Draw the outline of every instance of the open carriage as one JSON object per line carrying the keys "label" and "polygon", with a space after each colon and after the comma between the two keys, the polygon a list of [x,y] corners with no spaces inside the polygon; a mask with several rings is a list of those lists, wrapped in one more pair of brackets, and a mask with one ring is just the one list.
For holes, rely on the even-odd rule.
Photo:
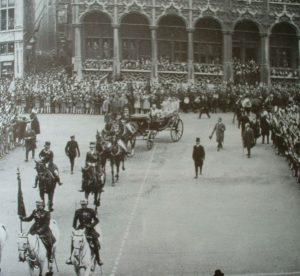
{"label": "open carriage", "polygon": [[183,134],[184,128],[183,122],[180,118],[178,112],[174,112],[163,117],[152,118],[147,114],[134,114],[130,116],[130,122],[136,125],[137,131],[137,137],[142,137],[143,140],[146,140],[148,149],[151,150],[154,144],[154,140],[158,132],[165,130],[170,131],[171,141],[176,142],[180,140]]}

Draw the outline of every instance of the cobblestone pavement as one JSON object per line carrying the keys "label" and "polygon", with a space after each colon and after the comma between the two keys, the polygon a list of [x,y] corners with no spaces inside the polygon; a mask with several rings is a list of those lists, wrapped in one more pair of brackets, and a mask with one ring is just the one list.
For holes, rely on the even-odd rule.
{"label": "cobblestone pavement", "polygon": [[[104,263],[102,275],[150,276],[179,275],[212,275],[215,269],[220,268],[227,275],[300,275],[300,221],[300,190],[289,170],[284,158],[276,155],[270,145],[259,144],[254,148],[252,158],[248,159],[243,153],[240,138],[240,131],[232,122],[232,114],[213,114],[211,119],[197,119],[197,114],[182,114],[185,129],[183,138],[177,143],[171,143],[169,132],[160,132],[155,142],[155,146],[151,151],[147,151],[145,141],[137,141],[136,156],[126,161],[126,172],[121,172],[119,184],[111,188],[110,170],[107,166],[107,181],[99,214],[101,222],[103,243],[102,256]],[[81,172],[89,142],[95,139],[96,129],[103,129],[103,116],[39,115],[42,133],[38,138],[38,151],[41,150],[46,140],[50,140],[55,155],[54,160],[60,169],[61,178],[64,185],[56,188],[54,211],[51,216],[57,220],[62,235],[57,252],[57,260],[60,272],[54,275],[68,276],[75,275],[72,266],[65,265],[65,261],[69,254],[71,229],[74,210],[83,195],[77,191],[81,184]],[[32,189],[35,176],[33,159],[29,163],[24,162],[25,152],[22,148],[18,148],[0,161],[0,200],[1,220],[6,226],[10,234],[4,250],[2,262],[2,275],[8,276],[29,275],[26,264],[18,262],[17,245],[17,237],[20,230],[17,212],[17,186],[16,169],[20,167],[23,190],[27,213],[31,212],[39,191]],[[191,156],[196,135],[200,137],[206,150],[206,157],[202,177],[193,180],[194,172]],[[76,159],[75,175],[70,174],[68,160],[64,153],[64,147],[71,134],[75,134],[82,153],[80,159]],[[217,152],[215,140],[207,139],[219,115],[223,117],[226,127],[224,150]],[[25,230],[29,229],[30,223],[24,223]],[[95,275],[101,275],[98,269]]]}

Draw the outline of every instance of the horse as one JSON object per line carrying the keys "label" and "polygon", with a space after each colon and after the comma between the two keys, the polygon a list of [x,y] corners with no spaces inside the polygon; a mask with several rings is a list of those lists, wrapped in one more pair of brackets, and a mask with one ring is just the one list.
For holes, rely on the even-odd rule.
{"label": "horse", "polygon": [[[122,123],[122,128],[119,129],[119,132],[116,132],[116,133],[125,144],[127,149],[127,155],[129,156],[133,156],[134,154],[135,149],[136,139],[138,132],[138,127],[137,123],[133,122],[128,122],[123,124]],[[128,147],[129,149],[128,144],[130,144],[130,153],[128,149]]]}
{"label": "horse", "polygon": [[7,233],[6,229],[4,225],[0,223],[0,273],[1,271],[1,264],[2,254],[3,248],[6,242],[7,238]]}
{"label": "horse", "polygon": [[90,193],[94,193],[94,204],[96,207],[100,206],[101,193],[103,192],[103,188],[105,184],[106,177],[105,176],[105,169],[102,168],[101,162],[97,162],[97,164],[89,164],[86,168],[82,168],[82,175],[83,187],[85,194],[85,198],[88,199]]}
{"label": "horse", "polygon": [[[110,153],[109,157],[111,168],[112,182],[112,186],[116,185],[115,184],[119,179],[119,171],[121,163],[122,163],[122,170],[125,170],[125,166],[124,164],[127,153],[126,151],[119,141],[116,136],[113,136],[112,138],[112,142],[108,145],[108,149]],[[115,176],[115,172],[114,167],[116,167],[116,174]]]}
{"label": "horse", "polygon": [[54,176],[42,161],[36,161],[35,160],[36,164],[35,168],[37,172],[36,182],[37,181],[39,188],[40,197],[45,203],[45,194],[48,194],[48,207],[50,212],[54,210],[53,207],[53,199],[56,186],[56,181]]}
{"label": "horse", "polygon": [[[53,268],[52,263],[48,263],[48,271],[44,274],[46,267],[45,268],[47,257],[47,251],[45,246],[42,241],[41,237],[37,235],[25,234],[21,233],[18,238],[18,244],[19,260],[23,262],[27,261],[29,268],[30,276],[34,276],[35,272],[35,268],[39,270],[39,276],[53,276]],[[56,241],[53,245],[52,253],[55,258],[56,246],[59,240],[59,230],[57,224],[55,220],[51,220],[50,224],[50,228],[54,237]]]}
{"label": "horse", "polygon": [[85,229],[79,229],[81,230],[77,230],[73,231],[72,236],[72,243],[73,251],[71,256],[71,260],[74,267],[75,272],[77,276],[90,276],[95,269],[96,265],[96,258],[91,249],[87,240],[87,238],[85,234]]}

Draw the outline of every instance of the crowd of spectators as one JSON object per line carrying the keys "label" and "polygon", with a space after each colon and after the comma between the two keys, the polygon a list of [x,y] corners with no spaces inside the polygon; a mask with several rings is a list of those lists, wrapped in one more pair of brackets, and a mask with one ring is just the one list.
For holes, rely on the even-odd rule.
{"label": "crowd of spectators", "polygon": [[151,62],[149,59],[139,58],[141,59],[133,60],[122,60],[121,65],[121,69],[130,70],[151,70],[152,64],[151,66]]}
{"label": "crowd of spectators", "polygon": [[218,75],[222,75],[223,73],[223,66],[220,64],[210,64],[194,63],[194,72],[196,73],[209,74]]}
{"label": "crowd of spectators", "polygon": [[187,63],[185,62],[172,62],[170,58],[161,56],[158,60],[158,71],[169,71],[186,72],[187,70]]}
{"label": "crowd of spectators", "polygon": [[235,58],[233,62],[234,78],[235,83],[238,84],[243,84],[245,83],[254,84],[258,82],[260,73],[260,69],[259,66],[253,59],[243,63],[239,60]]}
{"label": "crowd of spectators", "polygon": [[298,73],[297,70],[295,70],[288,68],[272,68],[271,71],[271,77],[275,77],[292,78],[296,78],[298,77]]}
{"label": "crowd of spectators", "polygon": [[112,70],[113,63],[112,60],[102,60],[90,59],[86,59],[83,65],[84,68],[86,69],[90,69],[107,70]]}

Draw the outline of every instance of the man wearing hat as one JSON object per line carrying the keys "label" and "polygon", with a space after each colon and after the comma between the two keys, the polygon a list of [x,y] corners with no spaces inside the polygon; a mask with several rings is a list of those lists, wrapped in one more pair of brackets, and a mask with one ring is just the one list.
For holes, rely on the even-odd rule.
{"label": "man wearing hat", "polygon": [[20,217],[21,221],[28,222],[32,221],[34,219],[34,223],[31,227],[29,231],[29,234],[34,235],[39,235],[45,246],[47,251],[47,254],[48,262],[51,263],[53,262],[52,249],[55,242],[55,238],[52,233],[50,227],[50,212],[49,212],[44,209],[45,205],[43,201],[36,201],[36,208],[29,217]]}
{"label": "man wearing hat", "polygon": [[[89,202],[85,199],[80,201],[81,207],[81,208],[76,210],[75,213],[73,221],[73,228],[77,230],[81,229],[85,229],[85,233],[87,237],[91,237],[87,239],[91,239],[90,241],[93,245],[93,250],[92,248],[90,249],[95,252],[96,260],[99,266],[102,266],[103,264],[100,258],[100,247],[101,249],[100,243],[98,238],[100,236],[94,228],[99,222],[99,220],[97,217],[96,212],[92,209],[87,207]],[[68,264],[72,264],[71,257],[65,262]],[[71,256],[73,251],[73,247],[71,245]],[[80,223],[77,225],[78,221]]]}
{"label": "man wearing hat", "polygon": [[247,148],[247,155],[249,159],[251,155],[251,149],[255,144],[255,138],[253,129],[251,128],[249,123],[246,123],[245,128],[245,130],[243,134],[243,143],[245,148]]}
{"label": "man wearing hat", "polygon": [[202,173],[203,162],[205,159],[205,151],[203,146],[201,145],[200,144],[200,139],[198,136],[196,139],[196,145],[194,145],[192,159],[193,157],[195,168],[195,177],[193,178],[198,178],[198,167],[200,170],[200,176]]}
{"label": "man wearing hat", "polygon": [[74,167],[74,163],[76,156],[80,157],[80,152],[79,147],[77,141],[75,141],[75,137],[73,134],[70,138],[72,139],[66,143],[65,152],[68,157],[69,157],[71,168],[71,174],[73,174]]}
{"label": "man wearing hat", "polygon": [[[50,148],[51,143],[48,141],[46,141],[44,147],[44,149],[39,153],[39,157],[44,164],[45,162],[45,165],[48,165],[48,168],[53,175],[56,181],[59,185],[63,185],[62,184],[60,181],[60,179],[58,171],[58,167],[53,162],[54,155]],[[36,188],[37,184],[36,184],[34,188]]]}
{"label": "man wearing hat", "polygon": [[[92,166],[95,167],[98,161],[99,160],[97,151],[96,150],[96,146],[95,142],[90,142],[90,149],[87,153],[86,155],[85,166],[88,167]],[[84,181],[82,181],[82,186],[79,192],[84,192],[85,189],[84,185]]]}

